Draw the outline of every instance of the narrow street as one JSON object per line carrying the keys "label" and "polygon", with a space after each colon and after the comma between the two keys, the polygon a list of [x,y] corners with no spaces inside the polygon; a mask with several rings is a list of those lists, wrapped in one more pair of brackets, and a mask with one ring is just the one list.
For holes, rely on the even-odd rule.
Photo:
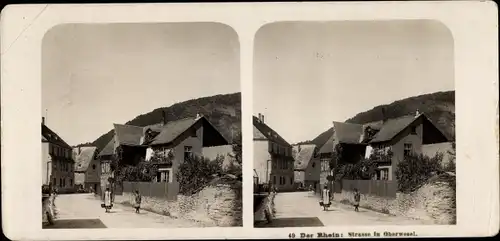
{"label": "narrow street", "polygon": [[114,204],[113,208],[110,213],[106,213],[101,206],[101,201],[91,194],[63,194],[56,197],[55,203],[58,214],[54,225],[50,226],[44,226],[44,228],[167,228],[190,227],[199,227],[202,225],[193,221],[177,219],[143,210],[142,209],[140,214],[136,214],[134,208],[118,204]]}
{"label": "narrow street", "polygon": [[289,193],[278,193],[275,199],[276,216],[271,224],[260,224],[255,227],[299,227],[322,226],[351,225],[418,225],[429,224],[424,221],[411,219],[403,217],[397,217],[361,208],[360,207],[359,212],[355,212],[352,206],[342,204],[337,202],[333,202],[328,211],[323,211],[323,209],[319,204],[319,197],[310,192],[291,192]]}

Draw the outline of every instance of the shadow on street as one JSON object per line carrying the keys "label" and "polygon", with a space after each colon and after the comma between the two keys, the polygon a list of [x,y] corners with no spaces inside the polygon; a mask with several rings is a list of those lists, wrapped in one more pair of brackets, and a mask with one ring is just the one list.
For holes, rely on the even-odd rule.
{"label": "shadow on street", "polygon": [[107,228],[102,222],[100,219],[68,219],[64,220],[55,220],[55,223],[52,225],[45,224],[43,225],[43,229],[69,229],[82,228],[86,229],[97,228]]}
{"label": "shadow on street", "polygon": [[280,227],[313,227],[324,226],[322,222],[316,217],[309,217],[305,218],[301,217],[302,218],[283,218],[273,219],[272,223],[267,223],[267,221],[258,221],[254,223],[254,227],[259,228]]}

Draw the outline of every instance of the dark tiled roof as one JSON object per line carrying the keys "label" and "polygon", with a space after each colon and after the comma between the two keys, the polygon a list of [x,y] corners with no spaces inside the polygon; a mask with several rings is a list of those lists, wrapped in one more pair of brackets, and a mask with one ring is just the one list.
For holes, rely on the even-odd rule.
{"label": "dark tiled roof", "polygon": [[300,145],[300,153],[299,150],[299,145],[294,145],[293,147],[294,167],[295,170],[305,170],[307,167],[310,161],[313,157],[314,151],[316,147],[314,144],[303,144],[305,145]]}
{"label": "dark tiled roof", "polygon": [[99,154],[98,156],[104,156],[113,155],[115,150],[114,151],[115,142],[115,138],[113,135],[113,137],[103,149]]}
{"label": "dark tiled roof", "polygon": [[75,153],[75,167],[74,171],[77,172],[84,172],[87,170],[90,163],[94,158],[95,154],[97,150],[97,147],[80,147],[80,154],[78,154],[78,147],[77,147],[72,150],[77,153]]}
{"label": "dark tiled roof", "polygon": [[268,140],[276,143],[282,145],[290,147],[292,146],[285,140],[276,132],[266,124],[260,121],[257,117],[253,116],[253,124]]}
{"label": "dark tiled roof", "polygon": [[407,127],[414,121],[419,117],[424,115],[419,115],[418,117],[412,116],[403,116],[398,118],[392,119],[387,120],[383,125],[382,127],[369,143],[373,143],[382,142],[388,141],[392,139],[399,133]]}
{"label": "dark tiled roof", "polygon": [[143,136],[143,127],[134,126],[132,125],[128,125],[114,124],[114,128],[117,139],[120,145],[140,146],[142,143],[141,144],[141,139]]}
{"label": "dark tiled roof", "polygon": [[195,123],[199,120],[193,117],[189,117],[191,118],[186,118],[175,121],[168,122],[166,125],[162,127],[161,131],[153,140],[150,144],[152,145],[165,144],[172,142],[176,138],[181,134],[183,133],[189,128],[195,124]]}
{"label": "dark tiled roof", "polygon": [[41,124],[42,136],[41,140],[47,141],[51,143],[55,144],[59,146],[71,149],[71,146],[69,145],[60,137],[53,131],[45,125],[43,124]]}
{"label": "dark tiled roof", "polygon": [[329,153],[333,152],[334,145],[333,147],[334,141],[334,137],[333,133],[330,137],[322,147],[320,148],[319,153],[321,154],[325,153]]}
{"label": "dark tiled roof", "polygon": [[334,128],[334,135],[337,139],[339,143],[352,144],[357,144],[360,142],[360,138],[363,133],[363,125],[359,124],[355,124],[339,122],[333,122]]}

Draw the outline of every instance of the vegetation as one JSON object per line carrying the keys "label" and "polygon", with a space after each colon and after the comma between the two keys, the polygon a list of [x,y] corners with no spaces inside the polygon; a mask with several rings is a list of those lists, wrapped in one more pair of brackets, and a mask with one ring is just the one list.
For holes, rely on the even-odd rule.
{"label": "vegetation", "polygon": [[[198,113],[203,115],[208,118],[211,123],[219,130],[226,139],[232,141],[232,133],[237,133],[241,131],[241,93],[234,93],[200,98],[177,103],[169,107],[158,108],[148,113],[140,115],[124,124],[140,126],[145,126],[160,123],[163,117],[163,111],[165,111],[166,117],[166,121],[173,121],[184,118],[196,116]],[[114,133],[112,129],[110,131],[102,135],[90,144],[102,150],[111,139]],[[112,127],[112,123],[110,123],[110,127]]]}
{"label": "vegetation", "polygon": [[[351,180],[370,180],[376,173],[377,163],[381,161],[385,162],[389,162],[393,155],[391,151],[386,153],[382,151],[375,151],[367,158],[362,158],[362,160],[356,163],[345,163],[337,162],[341,164],[335,169],[334,174],[336,181],[344,179]],[[338,156],[336,153],[334,156]]]}
{"label": "vegetation", "polygon": [[236,176],[241,180],[242,180],[242,136],[241,132],[238,132],[235,137],[233,141],[232,148],[232,154],[230,154],[231,159],[232,159],[228,166],[224,171],[227,173],[232,174]]}
{"label": "vegetation", "polygon": [[181,163],[178,170],[177,169],[176,177],[179,183],[179,193],[185,195],[191,195],[197,192],[207,185],[211,180],[220,175],[223,171],[222,169],[223,159],[219,157],[214,160],[209,160],[211,159],[195,156],[187,159]]}
{"label": "vegetation", "polygon": [[398,181],[398,191],[406,193],[412,192],[416,190],[428,182],[430,178],[436,175],[441,173],[443,170],[441,163],[443,158],[443,154],[439,153],[433,157],[429,157],[422,154],[414,154],[406,157],[405,159],[398,162],[396,170],[396,177]]}
{"label": "vegetation", "polygon": [[[362,112],[347,120],[345,122],[361,124],[383,120],[384,116],[387,118],[395,118],[406,115],[413,115],[417,109],[426,114],[444,133],[446,135],[452,139],[454,139],[455,127],[455,91],[448,91],[446,92],[439,92],[412,97],[396,101],[390,104],[377,106],[370,110]],[[311,143],[321,147],[330,138],[333,133],[333,128],[330,128],[312,140],[303,142],[304,144]],[[385,113],[381,110],[385,109]]]}

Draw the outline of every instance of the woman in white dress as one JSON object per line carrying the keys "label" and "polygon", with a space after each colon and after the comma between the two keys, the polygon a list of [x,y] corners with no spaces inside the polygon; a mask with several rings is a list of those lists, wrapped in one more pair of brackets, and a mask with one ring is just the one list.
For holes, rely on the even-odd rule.
{"label": "woman in white dress", "polygon": [[331,203],[330,202],[330,192],[326,184],[325,185],[323,191],[322,189],[321,198],[322,198],[320,204],[322,206],[323,206],[325,212],[327,210]]}
{"label": "woman in white dress", "polygon": [[109,213],[109,211],[112,207],[111,197],[111,193],[109,189],[110,188],[106,188],[104,195],[104,204],[105,212],[108,213]]}

